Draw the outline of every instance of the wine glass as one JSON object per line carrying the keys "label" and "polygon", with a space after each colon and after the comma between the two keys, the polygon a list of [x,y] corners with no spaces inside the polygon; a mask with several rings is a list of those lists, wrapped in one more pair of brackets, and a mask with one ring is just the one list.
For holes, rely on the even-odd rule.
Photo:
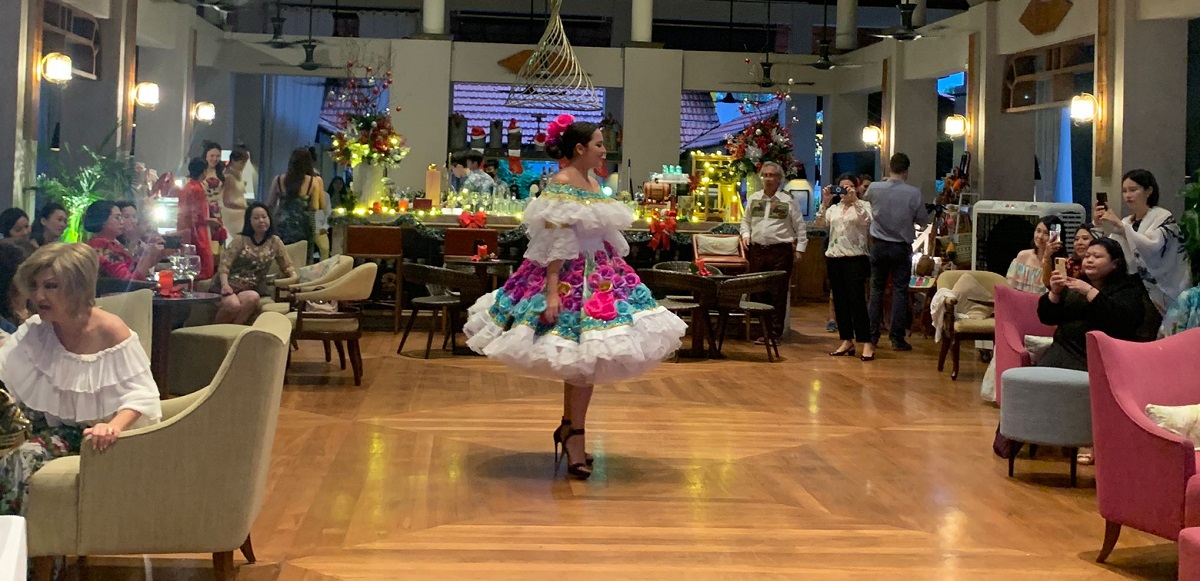
{"label": "wine glass", "polygon": [[195,277],[199,274],[201,267],[201,261],[199,256],[194,254],[184,256],[184,274],[189,278],[189,290],[194,292]]}

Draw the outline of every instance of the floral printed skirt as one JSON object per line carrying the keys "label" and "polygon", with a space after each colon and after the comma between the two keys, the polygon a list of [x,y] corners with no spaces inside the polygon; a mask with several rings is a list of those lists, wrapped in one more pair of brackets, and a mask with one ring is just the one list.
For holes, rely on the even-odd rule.
{"label": "floral printed skirt", "polygon": [[9,515],[24,515],[30,477],[45,464],[57,458],[78,454],[82,438],[82,429],[74,426],[49,427],[41,413],[23,409],[26,416],[32,423],[32,435],[24,444],[0,458],[0,514]]}
{"label": "floral printed skirt", "polygon": [[560,313],[553,325],[544,321],[546,268],[531,261],[524,262],[502,288],[481,298],[471,309],[466,331],[469,346],[474,350],[527,373],[583,385],[618,381],[642,374],[678,349],[687,326],[678,317],[658,305],[632,268],[606,244],[604,248],[563,262],[559,276]]}

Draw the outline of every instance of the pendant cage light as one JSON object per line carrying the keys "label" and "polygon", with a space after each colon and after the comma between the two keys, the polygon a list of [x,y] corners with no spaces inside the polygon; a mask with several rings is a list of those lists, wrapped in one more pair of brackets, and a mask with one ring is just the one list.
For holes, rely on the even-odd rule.
{"label": "pendant cage light", "polygon": [[566,35],[560,15],[562,0],[550,0],[550,17],[548,25],[533,53],[521,68],[510,90],[506,105],[511,107],[597,111],[603,108],[599,93],[578,61]]}

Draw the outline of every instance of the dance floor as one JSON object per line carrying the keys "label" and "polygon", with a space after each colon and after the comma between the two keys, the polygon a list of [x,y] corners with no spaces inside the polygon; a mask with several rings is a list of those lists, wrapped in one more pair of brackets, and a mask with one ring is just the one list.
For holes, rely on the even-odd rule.
{"label": "dance floor", "polygon": [[[362,346],[367,368],[363,387],[355,388],[349,374],[323,361],[320,344],[305,344],[295,356],[284,394],[265,502],[252,533],[259,563],[249,566],[237,555],[238,581],[433,580],[707,581],[721,579],[802,580],[1175,579],[1177,564],[1175,544],[1127,529],[1106,567],[1094,562],[1103,534],[1091,467],[1081,467],[1079,488],[1068,488],[1068,462],[1055,450],[1017,461],[1017,478],[1006,477],[1006,463],[990,452],[999,412],[978,399],[984,365],[966,348],[959,382],[937,372],[934,342],[914,337],[915,352],[895,353],[884,343],[875,362],[829,357],[837,338],[824,330],[824,305],[798,308],[792,324],[800,336],[782,347],[784,361],[768,365],[763,349],[741,341],[726,342],[727,360],[668,362],[641,380],[598,387],[587,427],[589,450],[596,455],[595,474],[588,482],[568,481],[553,470],[551,433],[560,420],[562,390],[557,383],[518,376],[483,358],[451,357],[438,351],[429,362],[420,358],[424,335],[411,337],[403,357],[394,354],[399,337],[374,332]],[[88,558],[86,573],[70,566],[68,578],[172,581],[212,578],[208,555]]]}

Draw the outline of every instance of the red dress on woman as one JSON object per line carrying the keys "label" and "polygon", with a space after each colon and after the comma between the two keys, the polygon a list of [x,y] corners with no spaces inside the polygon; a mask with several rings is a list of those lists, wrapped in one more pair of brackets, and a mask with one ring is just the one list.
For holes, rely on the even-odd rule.
{"label": "red dress on woman", "polygon": [[197,280],[203,280],[211,279],[214,273],[214,265],[209,222],[209,207],[205,187],[199,182],[195,180],[189,180],[179,195],[177,222],[177,229],[183,237],[185,243],[196,245],[196,253],[200,258],[201,265]]}

